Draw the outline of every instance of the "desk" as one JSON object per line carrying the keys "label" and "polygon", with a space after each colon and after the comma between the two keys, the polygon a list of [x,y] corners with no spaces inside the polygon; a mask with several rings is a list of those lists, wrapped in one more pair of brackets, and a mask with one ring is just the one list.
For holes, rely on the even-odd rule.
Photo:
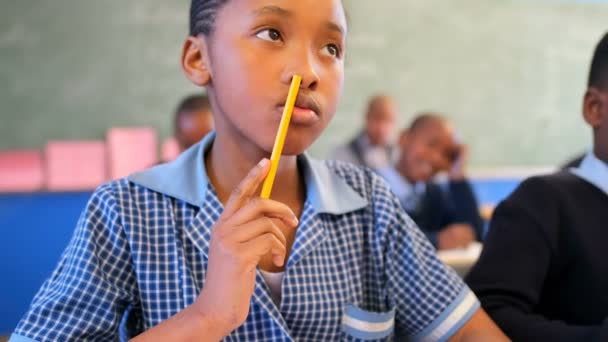
{"label": "desk", "polygon": [[438,251],[438,258],[447,265],[452,267],[463,279],[478,260],[482,250],[482,244],[478,242],[473,242],[466,248],[461,249],[445,250]]}

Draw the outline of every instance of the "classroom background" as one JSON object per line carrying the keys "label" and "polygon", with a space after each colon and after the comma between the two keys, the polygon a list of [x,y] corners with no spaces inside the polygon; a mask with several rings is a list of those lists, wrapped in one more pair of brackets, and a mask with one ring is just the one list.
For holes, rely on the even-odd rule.
{"label": "classroom background", "polygon": [[[361,127],[367,99],[375,93],[388,93],[398,101],[400,109],[399,126],[404,126],[418,111],[433,110],[446,113],[470,148],[470,169],[477,194],[483,204],[494,204],[509,193],[522,177],[556,167],[589,147],[592,139],[580,113],[590,55],[595,43],[607,27],[608,1],[554,0],[381,0],[373,1],[345,0],[349,21],[345,87],[339,111],[328,129],[310,151],[315,157],[325,157],[331,148],[353,136]],[[180,48],[188,30],[183,20],[188,10],[189,0],[110,0],[95,2],[69,0],[39,1],[3,1],[0,19],[0,151],[46,150],[50,141],[91,140],[107,142],[117,127],[142,129],[158,145],[171,135],[173,112],[181,97],[200,90],[190,84],[179,67]],[[4,245],[0,250],[0,336],[10,333],[44,279],[48,276],[69,238],[90,191],[65,192],[0,193],[0,231]],[[0,163],[0,172],[9,166]]]}

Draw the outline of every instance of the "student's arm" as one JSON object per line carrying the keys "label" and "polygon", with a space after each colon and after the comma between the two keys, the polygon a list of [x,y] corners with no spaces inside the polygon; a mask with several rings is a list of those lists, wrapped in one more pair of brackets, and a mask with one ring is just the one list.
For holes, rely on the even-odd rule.
{"label": "student's arm", "polygon": [[463,179],[456,181],[450,181],[449,186],[449,198],[452,204],[453,215],[452,218],[454,222],[467,223],[473,227],[477,240],[481,242],[483,235],[483,220],[480,215],[479,210],[479,206],[471,185],[467,179]]}
{"label": "student's arm", "polygon": [[257,190],[264,180],[269,168],[270,162],[265,159],[252,169],[232,193],[222,214],[212,229],[209,251],[209,258],[204,286],[199,296],[191,306],[155,327],[138,336],[134,341],[218,341],[243,324],[247,317],[255,284],[257,266],[263,256],[272,253],[273,264],[281,268],[286,258],[286,239],[280,228],[296,228],[298,219],[287,205],[274,201],[261,199]]}
{"label": "student's arm", "polygon": [[377,206],[376,211],[382,213],[389,207],[393,210],[391,214],[381,215],[390,219],[385,227],[384,219],[380,219],[374,228],[378,238],[378,244],[384,246],[381,253],[372,253],[372,256],[380,256],[376,261],[379,266],[383,265],[385,270],[387,299],[395,310],[395,339],[408,338],[414,340],[444,341],[455,336],[457,342],[462,337],[472,337],[486,338],[486,341],[506,341],[494,323],[486,319],[476,297],[457,274],[438,259],[435,250],[416,225],[403,211],[398,200],[393,195],[388,204],[385,198],[371,201]]}
{"label": "student's arm", "polygon": [[472,342],[505,341],[509,341],[509,340],[490,318],[484,310],[480,308],[448,341],[451,342]]}
{"label": "student's arm", "polygon": [[442,229],[438,231],[425,231],[424,233],[433,246],[440,250],[462,248],[466,248],[469,244],[475,240],[475,234],[472,227],[468,224],[453,223],[442,227]]}
{"label": "student's arm", "polygon": [[452,164],[448,173],[449,182],[447,198],[450,210],[449,215],[449,221],[445,225],[456,223],[464,223],[468,224],[473,228],[477,240],[481,241],[483,237],[483,220],[480,215],[478,203],[471,186],[466,177],[466,165],[468,161],[469,154],[467,145],[459,145],[457,151],[457,156]]}
{"label": "student's arm", "polygon": [[483,306],[495,322],[512,338],[517,341],[608,341],[608,321],[601,326],[573,326],[560,321],[547,319],[535,312],[552,262],[551,257],[555,253],[557,242],[557,221],[559,217],[559,208],[551,200],[553,196],[550,190],[537,181],[531,180],[525,182],[505,201],[499,205],[494,215],[481,257],[467,277],[467,282],[480,298]]}
{"label": "student's arm", "polygon": [[139,335],[130,341],[138,342],[151,341],[180,341],[185,342],[189,341],[196,342],[215,342],[219,341],[231,332],[229,321],[216,320],[212,317],[208,317],[197,311],[197,309],[194,305],[187,308],[153,328]]}
{"label": "student's arm", "polygon": [[[469,221],[471,221],[471,211],[470,204],[460,202],[464,201],[470,203],[467,192],[472,193],[467,183],[463,190],[459,184],[454,188],[450,182],[447,188],[436,184],[429,183],[427,187],[428,197],[432,209],[431,213],[437,217],[439,230],[435,232],[432,242],[440,249],[464,248],[477,239],[475,228]],[[473,196],[473,207],[477,207]],[[459,181],[458,183],[467,182],[465,181]]]}

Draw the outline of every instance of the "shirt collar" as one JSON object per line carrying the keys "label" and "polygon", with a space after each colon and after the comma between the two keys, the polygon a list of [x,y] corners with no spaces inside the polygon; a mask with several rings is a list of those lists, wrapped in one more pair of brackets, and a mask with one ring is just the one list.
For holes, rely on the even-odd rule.
{"label": "shirt collar", "polygon": [[[200,142],[182,153],[176,160],[166,164],[162,164],[140,172],[135,173],[127,177],[129,181],[157,192],[179,199],[196,206],[202,207],[207,197],[208,181],[204,161],[205,154],[211,146],[216,134],[211,133]],[[298,156],[298,164],[302,171],[307,190],[307,199],[318,213],[342,214],[360,209],[367,206],[368,202],[323,162],[309,157],[306,153]]]}
{"label": "shirt collar", "polygon": [[595,156],[593,152],[589,152],[582,161],[578,168],[571,168],[570,171],[579,177],[594,185],[608,195],[608,164],[602,161]]}

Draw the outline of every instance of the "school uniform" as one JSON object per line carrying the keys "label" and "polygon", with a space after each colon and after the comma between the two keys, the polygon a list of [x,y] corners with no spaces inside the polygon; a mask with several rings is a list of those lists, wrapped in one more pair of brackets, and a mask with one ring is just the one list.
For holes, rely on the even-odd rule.
{"label": "school uniform", "polygon": [[608,341],[608,264],[607,260],[608,232],[608,165],[589,153],[579,167],[550,175],[533,177],[525,181],[504,201],[497,207],[479,260],[467,277],[467,282],[480,298],[484,308],[509,337],[516,341]]}
{"label": "school uniform", "polygon": [[[408,337],[415,341],[437,341],[451,335],[465,323],[480,306],[476,297],[457,275],[438,260],[431,245],[404,212],[383,181],[371,172],[346,163],[315,160],[304,154],[297,159],[305,181],[307,193],[296,237],[282,280],[280,302],[276,303],[259,270],[249,312],[246,322],[226,337],[224,341],[303,341],[386,340]],[[133,336],[162,322],[194,302],[205,284],[208,251],[211,231],[223,208],[205,172],[204,155],[215,138],[212,134],[171,162],[103,185],[95,191],[79,221],[75,234],[50,279],[45,282],[12,336],[11,341],[28,341],[115,340],[120,326],[125,336]]]}
{"label": "school uniform", "polygon": [[450,181],[445,184],[438,184],[431,182],[423,182],[411,183],[405,178],[393,167],[387,167],[377,171],[388,183],[390,188],[395,194],[408,214],[425,234],[432,244],[436,247],[439,232],[450,224],[463,223],[469,224],[473,227],[477,241],[481,241],[483,236],[483,221],[479,213],[478,204],[471,186],[468,180]]}
{"label": "school uniform", "polygon": [[339,146],[335,148],[330,157],[330,159],[345,161],[358,165],[368,167],[372,169],[378,169],[386,167],[392,164],[396,159],[398,152],[396,147],[392,144],[385,146],[378,146],[372,145],[366,133],[365,132],[361,132],[347,143]]}

